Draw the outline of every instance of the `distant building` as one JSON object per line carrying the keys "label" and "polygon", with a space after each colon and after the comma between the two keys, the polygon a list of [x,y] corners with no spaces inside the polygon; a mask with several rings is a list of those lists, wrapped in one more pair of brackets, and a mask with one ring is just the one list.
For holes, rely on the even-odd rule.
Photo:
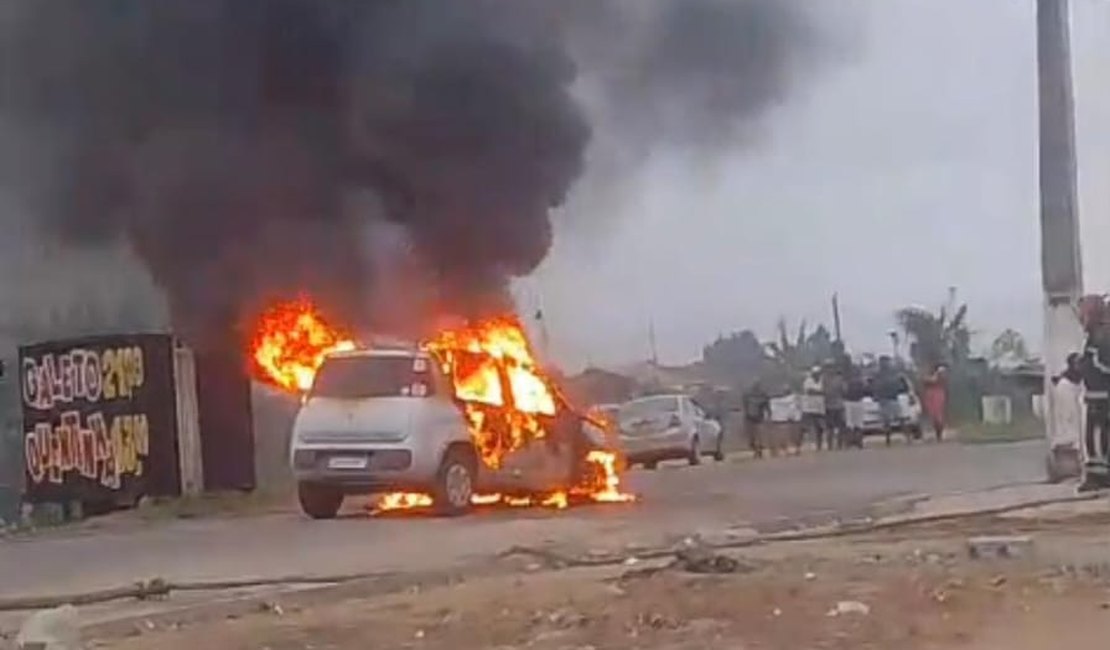
{"label": "distant building", "polygon": [[564,389],[574,404],[585,407],[590,405],[616,403],[621,403],[630,399],[638,393],[639,385],[633,378],[617,373],[597,368],[588,368],[581,373],[566,378],[562,383]]}

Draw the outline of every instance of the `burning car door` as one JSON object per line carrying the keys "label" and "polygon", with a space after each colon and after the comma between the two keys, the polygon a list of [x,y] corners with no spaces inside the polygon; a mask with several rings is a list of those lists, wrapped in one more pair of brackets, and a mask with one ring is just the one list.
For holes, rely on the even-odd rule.
{"label": "burning car door", "polygon": [[574,458],[573,440],[556,423],[557,415],[541,412],[548,409],[537,407],[528,391],[532,388],[527,382],[515,381],[506,367],[482,353],[457,353],[453,359],[453,382],[457,388],[458,404],[470,423],[475,444],[485,464],[479,479],[482,489],[510,493],[542,493],[569,488]]}

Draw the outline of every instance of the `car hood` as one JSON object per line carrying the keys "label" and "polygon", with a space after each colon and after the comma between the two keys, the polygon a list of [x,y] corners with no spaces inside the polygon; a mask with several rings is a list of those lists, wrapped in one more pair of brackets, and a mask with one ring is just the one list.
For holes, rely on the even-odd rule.
{"label": "car hood", "polygon": [[302,407],[296,419],[295,430],[301,442],[314,443],[345,442],[401,442],[409,436],[413,408],[421,399],[408,397],[394,397],[363,399],[342,399],[314,397],[308,399]]}

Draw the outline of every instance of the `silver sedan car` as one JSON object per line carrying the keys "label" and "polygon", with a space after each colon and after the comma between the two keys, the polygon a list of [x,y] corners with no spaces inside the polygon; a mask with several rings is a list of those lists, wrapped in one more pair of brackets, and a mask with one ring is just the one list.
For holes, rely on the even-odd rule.
{"label": "silver sedan car", "polygon": [[692,465],[699,465],[703,456],[709,455],[719,461],[724,459],[722,426],[707,416],[703,409],[686,395],[674,394],[645,397],[628,402],[620,407],[617,417],[621,447],[629,465],[640,464],[649,469],[654,469],[660,461],[675,459],[686,459]]}

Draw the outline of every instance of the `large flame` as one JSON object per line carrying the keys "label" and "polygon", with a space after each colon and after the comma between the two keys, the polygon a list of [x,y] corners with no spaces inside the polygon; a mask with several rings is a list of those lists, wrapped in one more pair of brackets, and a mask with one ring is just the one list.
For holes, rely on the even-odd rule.
{"label": "large flame", "polygon": [[[541,370],[520,321],[512,316],[500,316],[441,330],[422,345],[436,360],[453,384],[456,401],[464,411],[474,443],[483,464],[493,469],[500,468],[506,456],[536,440],[547,437],[559,416],[576,417],[557,393],[552,380]],[[252,343],[252,356],[259,378],[292,392],[306,392],[312,385],[315,374],[328,354],[356,348],[354,340],[342,329],[332,326],[307,299],[275,305],[260,317]],[[618,458],[612,451],[592,450],[585,459],[587,467],[582,483],[554,493],[524,497],[494,494],[474,496],[475,505],[502,504],[520,506],[566,507],[570,496],[604,502],[621,502],[633,499],[620,491]],[[380,511],[431,507],[431,496],[418,493],[395,493],[382,496],[376,507]]]}
{"label": "large flame", "polygon": [[[442,363],[453,382],[457,399],[461,402],[468,419],[472,436],[484,463],[491,468],[499,467],[507,455],[536,440],[546,437],[561,409],[568,409],[566,402],[558,397],[553,383],[538,363],[519,320],[511,316],[501,316],[478,321],[465,326],[442,330],[423,346]],[[568,496],[584,497],[600,502],[624,502],[632,500],[633,496],[621,492],[617,454],[606,450],[592,450],[586,456],[587,470],[583,484],[555,493],[533,498],[501,498],[497,495],[477,496],[475,503],[499,502],[518,506],[537,505],[560,508],[567,507]]]}
{"label": "large flame", "polygon": [[286,390],[303,393],[311,388],[316,372],[326,356],[334,352],[355,349],[356,343],[346,332],[329,324],[312,303],[304,298],[274,305],[259,316],[251,344],[251,357],[260,378]]}
{"label": "large flame", "polygon": [[500,467],[505,456],[533,441],[546,436],[547,432],[542,418],[556,416],[556,399],[550,384],[541,372],[520,323],[513,317],[499,317],[452,329],[444,329],[424,345],[443,364],[454,384],[456,396],[464,408],[481,457],[486,465],[493,468]]}

